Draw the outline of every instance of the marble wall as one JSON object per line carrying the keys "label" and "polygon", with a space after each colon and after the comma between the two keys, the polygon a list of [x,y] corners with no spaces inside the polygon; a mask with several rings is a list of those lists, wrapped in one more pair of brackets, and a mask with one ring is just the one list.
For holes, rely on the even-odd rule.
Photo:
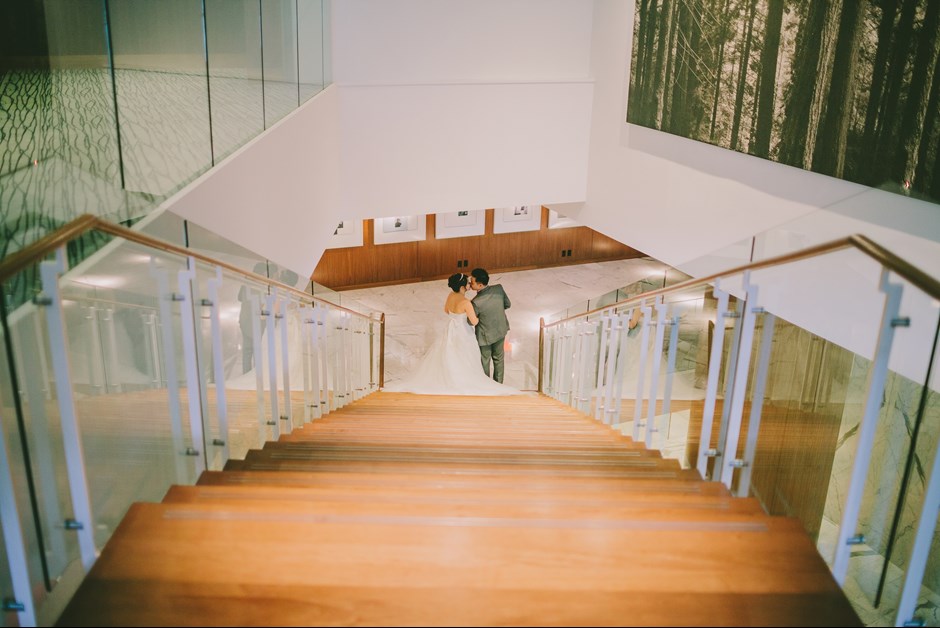
{"label": "marble wall", "polygon": [[[883,606],[896,605],[904,569],[909,565],[916,528],[926,489],[926,481],[935,457],[940,436],[940,393],[894,373],[889,373],[882,399],[870,464],[866,479],[857,532],[864,535],[866,542],[853,553],[849,576],[855,581],[859,594],[869,604],[874,600],[884,571]],[[824,516],[835,529],[841,523],[845,495],[848,489],[857,447],[861,416],[865,400],[870,362],[855,355],[847,398],[846,411],[843,416]],[[922,605],[936,615],[940,589],[940,533],[935,533],[925,573]],[[922,404],[924,413],[917,419]],[[916,445],[913,451],[911,447],[916,435]],[[901,494],[906,475],[906,489]]]}

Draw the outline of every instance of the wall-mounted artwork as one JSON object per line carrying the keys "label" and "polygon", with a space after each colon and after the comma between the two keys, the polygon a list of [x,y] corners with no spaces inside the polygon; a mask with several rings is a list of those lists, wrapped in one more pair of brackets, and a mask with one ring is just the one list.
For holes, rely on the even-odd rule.
{"label": "wall-mounted artwork", "polygon": [[485,210],[464,210],[460,211],[436,214],[435,225],[435,238],[440,239],[483,235],[485,231]]}
{"label": "wall-mounted artwork", "polygon": [[341,248],[359,246],[363,246],[363,228],[361,219],[356,219],[352,220],[345,220],[338,223],[334,230],[331,238],[327,244],[326,248]]}
{"label": "wall-mounted artwork", "polygon": [[904,0],[833,2],[817,0],[636,0],[627,122],[667,132],[839,178],[940,203],[940,165],[937,158],[940,131],[940,2],[933,0]]}
{"label": "wall-mounted artwork", "polygon": [[426,215],[411,215],[409,216],[397,216],[374,219],[374,244],[382,244],[415,241],[424,240],[426,236]]}
{"label": "wall-mounted artwork", "polygon": [[500,208],[494,209],[494,233],[506,233],[539,230],[541,226],[541,205],[528,205]]}

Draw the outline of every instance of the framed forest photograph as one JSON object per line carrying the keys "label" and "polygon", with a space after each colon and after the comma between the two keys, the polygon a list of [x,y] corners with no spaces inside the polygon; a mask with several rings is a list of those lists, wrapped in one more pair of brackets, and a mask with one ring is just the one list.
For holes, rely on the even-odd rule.
{"label": "framed forest photograph", "polygon": [[636,0],[626,121],[834,177],[934,202],[940,202],[940,164],[937,159],[940,118],[940,0]]}

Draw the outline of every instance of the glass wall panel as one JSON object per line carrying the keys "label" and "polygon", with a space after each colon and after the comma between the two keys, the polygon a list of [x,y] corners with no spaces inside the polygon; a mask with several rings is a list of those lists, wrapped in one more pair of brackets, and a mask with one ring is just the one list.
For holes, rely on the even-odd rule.
{"label": "glass wall panel", "polygon": [[288,113],[297,107],[299,103],[297,29],[297,0],[262,0],[262,38],[264,82],[265,128],[270,127]]}
{"label": "glass wall panel", "polygon": [[119,222],[141,207],[140,199],[122,192],[117,135],[102,0],[51,0],[43,3],[5,3],[0,12],[0,20],[10,20],[23,38],[4,42],[11,55],[0,55],[0,205],[3,209],[4,238],[0,239],[0,259],[85,212],[100,215]]}
{"label": "glass wall panel", "polygon": [[323,23],[323,54],[324,60],[323,64],[324,72],[324,76],[323,80],[324,86],[332,84],[332,32],[331,28],[332,18],[332,0],[322,0],[323,12],[322,25]]}
{"label": "glass wall panel", "polygon": [[209,84],[211,99],[211,117],[214,160],[216,164],[236,149],[264,130],[264,91],[262,82],[261,17],[258,0],[206,0],[206,35],[209,64]]}
{"label": "glass wall panel", "polygon": [[111,0],[109,4],[118,114],[124,170],[124,183],[128,190],[162,198],[176,191],[212,165],[208,87],[203,30],[202,0]]}
{"label": "glass wall panel", "polygon": [[324,30],[329,26],[324,21],[324,0],[297,0],[298,18],[298,51],[300,103],[304,102],[323,89],[325,85],[324,50]]}

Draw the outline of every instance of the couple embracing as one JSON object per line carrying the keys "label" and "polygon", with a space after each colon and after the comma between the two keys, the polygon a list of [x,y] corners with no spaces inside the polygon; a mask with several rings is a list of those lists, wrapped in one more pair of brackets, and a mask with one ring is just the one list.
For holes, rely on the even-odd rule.
{"label": "couple embracing", "polygon": [[[504,385],[504,340],[510,328],[505,311],[512,304],[501,285],[489,285],[489,276],[486,270],[477,267],[469,276],[458,272],[448,279],[449,290],[444,305],[447,321],[441,334],[432,344],[412,373],[404,379],[385,387],[385,391],[454,395],[511,395],[524,394],[520,390]],[[467,289],[477,292],[472,300],[466,297]]]}

